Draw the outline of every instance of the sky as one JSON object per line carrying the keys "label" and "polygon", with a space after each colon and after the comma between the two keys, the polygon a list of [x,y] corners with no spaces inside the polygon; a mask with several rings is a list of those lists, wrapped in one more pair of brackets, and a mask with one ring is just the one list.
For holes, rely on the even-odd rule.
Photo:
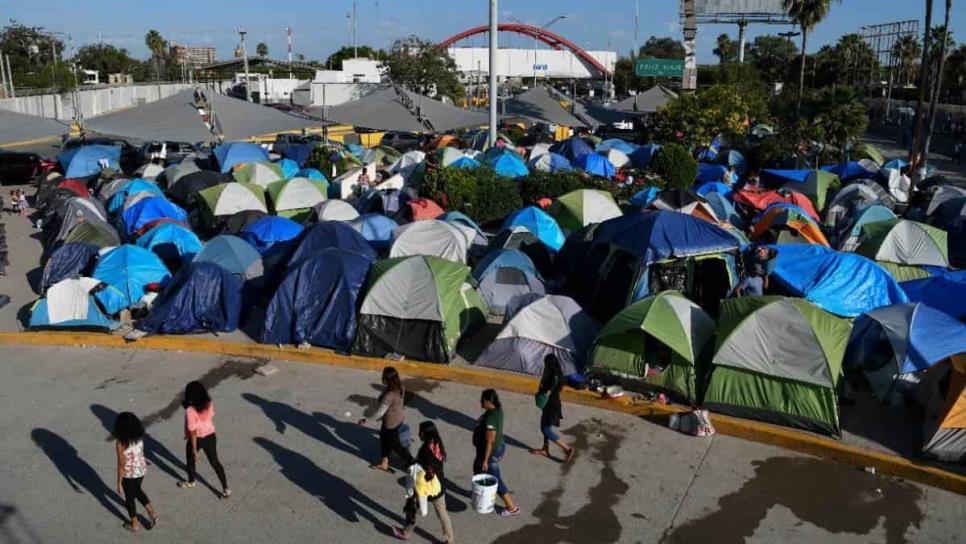
{"label": "sky", "polygon": [[[352,0],[287,0],[281,3],[267,0],[153,0],[0,0],[0,22],[13,18],[20,23],[70,34],[76,46],[99,41],[127,49],[135,57],[148,58],[143,36],[151,28],[158,29],[167,40],[190,45],[216,47],[218,59],[230,58],[238,41],[238,27],[246,29],[249,54],[260,41],[268,45],[271,57],[286,57],[286,26],[292,27],[294,52],[322,61],[337,48],[350,43],[347,13],[351,10]],[[638,40],[641,44],[650,36],[669,36],[680,39],[679,0],[499,0],[500,22],[510,22],[510,16],[529,24],[542,25],[559,15],[568,15],[550,28],[588,50],[609,49],[625,55],[633,48],[635,3],[640,5]],[[413,34],[437,42],[468,28],[487,23],[489,0],[357,0],[357,44],[388,48],[395,39]],[[833,4],[830,15],[809,35],[809,53],[864,25],[923,18],[925,0],[844,0]],[[737,40],[737,25],[701,25],[698,32],[698,62],[715,63],[712,51],[717,34],[727,33]],[[966,42],[966,9],[954,9],[952,25],[954,37]],[[748,33],[749,43],[757,35],[788,31],[788,25],[750,25]],[[500,33],[500,46],[532,47],[532,40],[516,34]],[[485,33],[460,43],[464,45],[485,45]],[[934,22],[942,21],[942,2],[936,1]]]}

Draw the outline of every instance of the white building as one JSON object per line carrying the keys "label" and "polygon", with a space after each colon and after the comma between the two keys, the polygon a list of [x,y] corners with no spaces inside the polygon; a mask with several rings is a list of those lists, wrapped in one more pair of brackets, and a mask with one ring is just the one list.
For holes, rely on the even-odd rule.
{"label": "white building", "polygon": [[344,59],[342,65],[342,70],[318,70],[313,81],[321,83],[381,83],[385,68],[381,62],[365,58]]}
{"label": "white building", "polygon": [[[535,74],[539,78],[580,79],[599,78],[600,74],[568,49],[558,50],[548,49],[502,48],[497,51],[497,63],[499,76],[515,78],[532,78]],[[489,49],[484,47],[452,47],[447,50],[465,79],[489,74]],[[608,71],[613,72],[617,59],[617,53],[613,51],[587,51],[587,53],[605,67]]]}

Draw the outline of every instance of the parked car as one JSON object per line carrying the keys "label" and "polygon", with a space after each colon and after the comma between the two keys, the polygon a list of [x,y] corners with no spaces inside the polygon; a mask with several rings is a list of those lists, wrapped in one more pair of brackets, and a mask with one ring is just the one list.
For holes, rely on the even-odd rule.
{"label": "parked car", "polygon": [[317,134],[305,134],[307,135],[286,133],[276,134],[274,145],[301,144],[316,144],[321,143],[324,141],[322,136]]}
{"label": "parked car", "polygon": [[0,149],[0,185],[6,185],[23,184],[28,183],[34,179],[41,171],[43,160],[41,156],[35,153],[9,151]]}
{"label": "parked car", "polygon": [[412,133],[391,131],[385,133],[381,140],[381,145],[385,145],[393,148],[401,152],[406,152],[421,148],[421,141],[418,135]]}
{"label": "parked car", "polygon": [[62,150],[65,151],[84,145],[101,145],[116,146],[121,148],[120,164],[122,171],[126,174],[131,174],[139,168],[144,162],[141,155],[141,150],[122,139],[103,137],[87,137],[83,138],[73,138],[66,141],[62,146]]}
{"label": "parked car", "polygon": [[163,141],[146,142],[141,149],[141,159],[146,162],[157,159],[163,161],[165,165],[181,162],[188,154],[196,154],[200,151],[195,145],[187,142]]}

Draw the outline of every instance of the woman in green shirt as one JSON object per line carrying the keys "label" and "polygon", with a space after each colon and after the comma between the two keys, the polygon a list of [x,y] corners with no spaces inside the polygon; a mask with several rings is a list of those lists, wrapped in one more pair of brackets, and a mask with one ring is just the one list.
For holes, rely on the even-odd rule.
{"label": "woman in green shirt", "polygon": [[520,513],[519,507],[514,504],[512,497],[502,478],[499,464],[506,451],[506,447],[503,432],[504,415],[497,392],[492,389],[482,391],[481,400],[481,406],[485,411],[478,421],[473,434],[473,444],[476,450],[476,454],[473,467],[475,474],[487,473],[497,479],[497,493],[505,504],[505,508],[499,512],[503,517],[514,516]]}

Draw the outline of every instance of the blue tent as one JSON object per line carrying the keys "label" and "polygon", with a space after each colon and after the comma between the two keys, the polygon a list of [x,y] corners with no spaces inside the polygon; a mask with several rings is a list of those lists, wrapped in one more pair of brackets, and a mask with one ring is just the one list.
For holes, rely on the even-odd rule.
{"label": "blue tent", "polygon": [[898,219],[895,213],[885,206],[875,204],[862,208],[851,223],[847,223],[847,227],[839,234],[839,242],[844,242],[850,238],[856,241],[861,234],[863,226],[869,223]]}
{"label": "blue tent", "polygon": [[151,181],[139,178],[136,178],[126,183],[115,192],[107,202],[107,212],[113,214],[123,210],[124,203],[129,196],[142,192],[147,192],[159,196],[163,196],[163,191],[159,188],[157,184]]}
{"label": "blue tent", "polygon": [[354,341],[357,325],[356,313],[358,297],[374,259],[353,251],[330,247],[308,257],[290,269],[276,291],[266,311],[261,342],[268,344],[299,344],[307,342],[313,345],[348,351]]}
{"label": "blue tent", "polygon": [[477,168],[481,166],[480,162],[473,158],[464,156],[457,159],[449,164],[448,167],[454,168],[467,169],[473,169]]}
{"label": "blue tent", "polygon": [[582,155],[575,160],[574,165],[588,173],[593,175],[609,179],[615,175],[615,169],[613,164],[605,157],[596,153]]}
{"label": "blue tent", "polygon": [[554,218],[538,207],[534,206],[527,206],[508,215],[503,224],[503,231],[518,226],[524,227],[540,240],[547,248],[554,252],[559,251],[567,239]]}
{"label": "blue tent", "polygon": [[[718,193],[725,197],[732,195],[734,191],[734,188],[720,181],[708,181],[699,184],[694,191],[701,196],[705,196],[711,192]],[[699,174],[699,183],[700,181],[700,172]]]}
{"label": "blue tent", "polygon": [[582,138],[575,136],[556,143],[550,147],[550,151],[561,155],[568,159],[574,165],[578,159],[583,156],[594,152],[588,143]]}
{"label": "blue tent", "polygon": [[101,256],[91,276],[117,289],[122,295],[119,300],[115,297],[107,298],[99,292],[94,294],[109,315],[113,315],[139,301],[146,293],[145,288],[150,284],[162,284],[170,278],[170,273],[158,256],[146,249],[132,245],[122,245],[108,251]]}
{"label": "blue tent", "polygon": [[314,168],[303,168],[297,173],[296,177],[305,177],[311,179],[328,181],[326,177],[318,170]]}
{"label": "blue tent", "polygon": [[[28,328],[33,329],[69,329],[80,330],[109,331],[117,327],[118,323],[108,318],[101,309],[94,296],[88,293],[86,288],[81,287],[65,294],[61,299],[55,301],[47,297],[39,299],[31,309]],[[51,322],[51,304],[59,304],[63,306],[54,315],[67,315],[75,318],[59,320],[55,322]],[[106,296],[118,297],[119,293],[111,287],[99,286],[100,292]],[[78,311],[83,307],[85,311]]]}
{"label": "blue tent", "polygon": [[771,277],[794,296],[804,298],[830,313],[845,317],[853,317],[880,307],[909,301],[906,295],[892,276],[873,261],[853,253],[840,252],[813,244],[784,244],[772,246],[779,251]]}
{"label": "blue tent", "polygon": [[364,214],[348,222],[349,226],[361,234],[374,249],[380,250],[388,247],[391,240],[393,230],[399,226],[397,222],[391,218],[381,214],[372,213],[368,214]]}
{"label": "blue tent", "polygon": [[703,195],[708,204],[714,212],[716,217],[721,220],[741,229],[745,228],[745,221],[737,211],[732,203],[726,196],[719,192],[712,191]]}
{"label": "blue tent", "polygon": [[349,143],[345,145],[346,149],[353,155],[357,157],[357,158],[361,158],[363,154],[366,150],[363,146],[358,144]]}
{"label": "blue tent", "polygon": [[294,161],[288,158],[284,158],[275,163],[282,169],[283,179],[290,179],[296,176],[300,169],[300,165]]}
{"label": "blue tent", "polygon": [[235,165],[251,162],[269,161],[269,156],[267,150],[256,144],[245,142],[228,142],[215,148],[213,152],[218,162],[222,173],[229,173]]}
{"label": "blue tent", "polygon": [[921,302],[935,309],[946,313],[960,320],[966,320],[966,270],[942,271],[931,277],[903,282],[900,285],[911,302]]}
{"label": "blue tent", "polygon": [[138,238],[135,244],[141,247],[150,249],[166,262],[179,261],[182,265],[191,262],[198,253],[202,250],[204,245],[193,231],[182,225],[176,223],[164,222],[153,227]]}
{"label": "blue tent", "polygon": [[699,163],[698,165],[696,181],[699,184],[707,182],[721,182],[727,170],[725,166],[718,164]]}
{"label": "blue tent", "polygon": [[631,162],[635,167],[642,168],[648,167],[654,155],[661,147],[659,144],[647,144],[639,147],[639,148],[629,155]]}
{"label": "blue tent", "polygon": [[236,236],[226,234],[217,236],[209,240],[204,247],[195,257],[193,262],[197,263],[204,262],[210,262],[218,265],[229,272],[238,276],[245,281],[258,280],[263,276],[264,270],[261,256],[248,242]]}
{"label": "blue tent", "polygon": [[548,151],[547,155],[549,163],[549,171],[552,173],[563,171],[564,172],[568,172],[573,170],[573,166],[567,158],[562,155]]}
{"label": "blue tent", "polygon": [[642,264],[648,265],[662,260],[731,251],[739,248],[739,241],[726,231],[715,225],[687,214],[662,210],[652,210],[632,213],[604,221],[597,228],[594,239],[595,243],[609,243],[640,258]]}
{"label": "blue tent", "polygon": [[305,230],[294,252],[288,260],[288,268],[296,266],[302,261],[327,248],[337,248],[355,252],[367,257],[374,261],[377,257],[376,253],[367,240],[357,231],[342,221],[323,221]]}
{"label": "blue tent", "polygon": [[85,276],[89,276],[95,265],[100,248],[96,245],[83,242],[69,242],[55,249],[44,266],[41,284],[42,292],[51,286],[65,279]]}
{"label": "blue tent", "polygon": [[62,153],[58,155],[58,160],[65,173],[65,178],[81,178],[96,175],[102,170],[101,162],[105,160],[109,168],[120,170],[119,162],[121,153],[120,147],[107,145],[83,145]]}
{"label": "blue tent", "polygon": [[186,223],[188,216],[184,210],[161,196],[156,196],[143,199],[130,206],[123,212],[122,217],[126,235],[130,237],[143,228],[163,220],[168,220],[177,222]]}
{"label": "blue tent", "polygon": [[645,208],[653,202],[660,192],[660,189],[653,187],[647,187],[633,194],[630,199],[630,203],[635,207],[639,209]]}
{"label": "blue tent", "polygon": [[908,166],[910,164],[905,160],[897,158],[888,161],[884,163],[881,167],[881,169],[893,169],[900,170]]}
{"label": "blue tent", "polygon": [[639,146],[621,139],[619,138],[611,138],[601,141],[596,147],[596,151],[599,153],[604,153],[612,149],[615,149],[628,155],[628,156],[638,149]]}
{"label": "blue tent", "polygon": [[838,175],[842,182],[847,182],[856,179],[872,179],[877,172],[868,170],[856,161],[848,161],[831,165],[820,166],[820,169]]}
{"label": "blue tent", "polygon": [[768,187],[775,188],[781,187],[790,182],[805,183],[814,172],[814,170],[808,169],[794,170],[772,169],[763,169],[761,172],[761,182]]}
{"label": "blue tent", "polygon": [[497,174],[506,177],[514,178],[528,175],[529,171],[523,159],[515,152],[508,150],[503,150],[499,153],[494,153],[488,157],[484,158],[485,162],[493,168]]}
{"label": "blue tent", "polygon": [[540,276],[532,260],[524,253],[517,249],[498,248],[491,251],[486,254],[474,268],[472,272],[473,277],[478,281],[485,275],[492,270],[496,268],[515,268],[519,270],[531,273],[539,278]]}
{"label": "blue tent", "polygon": [[300,167],[304,166],[305,162],[309,157],[314,149],[314,145],[310,144],[279,144],[274,146],[274,151],[276,151],[286,159],[293,161]]}
{"label": "blue tent", "polygon": [[740,175],[743,175],[747,170],[747,160],[742,153],[736,150],[732,149],[727,152],[727,165],[734,167],[736,172]]}
{"label": "blue tent", "polygon": [[211,262],[194,262],[181,269],[154,303],[149,314],[138,322],[138,328],[149,333],[162,334],[187,334],[206,331],[217,332],[229,332],[237,330],[242,309],[242,280],[228,271]]}
{"label": "blue tent", "polygon": [[287,218],[275,216],[266,216],[245,227],[238,233],[238,237],[246,241],[262,255],[279,243],[289,242],[296,239],[304,230],[302,225]]}

